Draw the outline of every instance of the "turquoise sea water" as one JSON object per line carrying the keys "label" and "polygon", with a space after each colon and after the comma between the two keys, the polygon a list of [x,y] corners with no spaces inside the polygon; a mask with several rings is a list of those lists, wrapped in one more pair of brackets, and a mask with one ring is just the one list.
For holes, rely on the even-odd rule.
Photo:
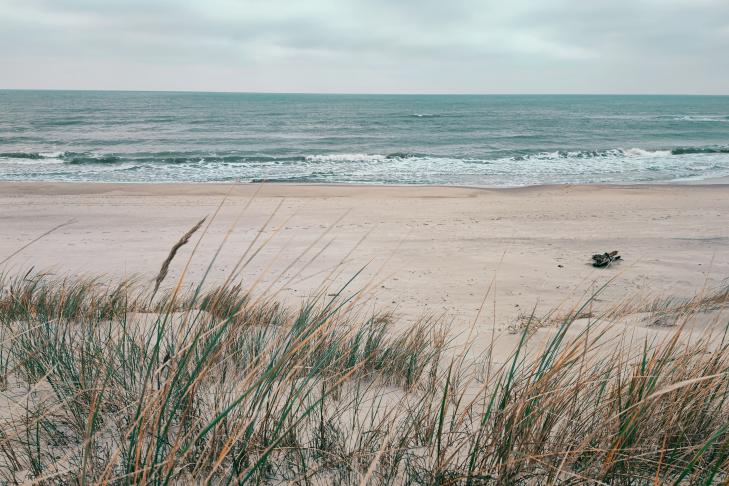
{"label": "turquoise sea water", "polygon": [[457,184],[495,186],[511,186],[547,183],[628,183],[702,179],[729,175],[729,97],[655,96],[496,96],[337,95],[23,91],[0,91],[0,180],[96,181],[113,182],[184,182],[259,181],[337,183]]}

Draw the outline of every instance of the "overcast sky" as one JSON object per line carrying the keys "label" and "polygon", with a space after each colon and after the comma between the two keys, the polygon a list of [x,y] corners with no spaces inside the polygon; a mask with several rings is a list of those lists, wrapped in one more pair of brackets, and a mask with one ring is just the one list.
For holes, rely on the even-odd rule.
{"label": "overcast sky", "polygon": [[299,92],[482,93],[680,93],[729,94],[729,0],[0,0],[0,88],[97,89]]}

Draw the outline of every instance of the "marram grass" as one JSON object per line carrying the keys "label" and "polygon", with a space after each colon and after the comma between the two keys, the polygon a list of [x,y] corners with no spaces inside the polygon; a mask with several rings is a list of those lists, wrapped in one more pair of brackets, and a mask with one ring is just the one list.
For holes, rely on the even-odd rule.
{"label": "marram grass", "polygon": [[605,342],[604,329],[611,324],[599,320],[575,332],[575,318],[567,317],[538,352],[527,344],[533,334],[525,323],[520,344],[507,363],[493,364],[486,352],[464,351],[452,344],[448,330],[432,319],[396,332],[390,315],[355,315],[342,297],[319,299],[293,311],[271,301],[250,298],[241,285],[159,295],[152,301],[147,288],[129,280],[112,286],[93,279],[54,279],[44,274],[28,274],[21,278],[5,278],[0,285],[0,383],[4,408],[0,420],[0,483],[82,484],[291,483],[314,484],[716,484],[729,480],[729,345],[722,325],[689,342],[683,339],[690,312],[667,338],[638,348]]}

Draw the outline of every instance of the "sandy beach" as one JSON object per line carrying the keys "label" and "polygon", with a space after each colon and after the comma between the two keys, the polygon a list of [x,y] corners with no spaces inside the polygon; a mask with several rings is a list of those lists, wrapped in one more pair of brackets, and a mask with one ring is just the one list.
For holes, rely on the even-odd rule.
{"label": "sandy beach", "polygon": [[0,78],[0,484],[468,485],[729,485],[729,62],[716,62],[729,48],[729,2],[455,2],[174,2],[0,1],[3,74]]}
{"label": "sandy beach", "polygon": [[[609,307],[626,298],[689,297],[720,284],[729,274],[728,185],[681,186],[548,186],[513,189],[375,186],[258,185],[4,183],[0,185],[0,257],[6,257],[50,229],[65,222],[71,222],[19,252],[3,266],[6,273],[19,274],[33,267],[61,275],[102,274],[111,278],[136,275],[151,280],[173,244],[199,219],[208,215],[211,224],[192,261],[188,275],[190,282],[200,278],[227,233],[228,237],[210,272],[209,283],[222,282],[260,231],[256,245],[266,243],[241,273],[244,283],[295,304],[307,298],[326,281],[329,292],[334,292],[359,270],[365,269],[349,286],[349,291],[364,291],[366,305],[381,309],[392,309],[408,321],[424,315],[442,316],[459,326],[472,321],[491,286],[480,325],[501,328],[535,307],[540,314],[559,308],[568,310],[610,279],[614,279],[594,304]],[[592,253],[619,250],[625,260],[606,269],[595,269],[589,264]],[[172,265],[168,283],[178,277],[194,245],[185,246]]]}

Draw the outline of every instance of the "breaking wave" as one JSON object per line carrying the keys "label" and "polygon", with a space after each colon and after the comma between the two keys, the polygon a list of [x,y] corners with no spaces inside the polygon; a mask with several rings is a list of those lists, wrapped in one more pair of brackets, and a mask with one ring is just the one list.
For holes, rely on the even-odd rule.
{"label": "breaking wave", "polygon": [[687,122],[712,123],[729,123],[729,115],[662,115],[655,118],[661,120],[665,120]]}
{"label": "breaking wave", "polygon": [[494,185],[522,185],[554,183],[647,182],[729,176],[729,145],[672,147],[658,149],[636,148],[617,148],[597,150],[562,150],[515,153],[494,152],[489,155],[468,154],[430,154],[401,151],[382,153],[349,152],[341,153],[298,154],[294,153],[264,154],[233,152],[141,152],[121,153],[57,151],[19,152],[0,152],[0,179],[23,180],[30,172],[36,180],[76,180],[198,182],[244,181],[293,182],[455,184]]}
{"label": "breaking wave", "polygon": [[616,159],[628,157],[664,157],[673,155],[672,149],[653,150],[649,150],[638,148],[629,148],[626,149],[588,150],[560,151],[541,152],[516,156],[511,158],[514,160],[547,160],[570,159]]}
{"label": "breaking wave", "polygon": [[305,159],[308,162],[380,162],[388,158],[387,156],[376,154],[354,153],[350,154],[345,153],[341,154],[336,154],[314,155],[306,156]]}
{"label": "breaking wave", "polygon": [[702,154],[729,154],[729,147],[679,147],[671,150],[672,155],[679,155]]}

